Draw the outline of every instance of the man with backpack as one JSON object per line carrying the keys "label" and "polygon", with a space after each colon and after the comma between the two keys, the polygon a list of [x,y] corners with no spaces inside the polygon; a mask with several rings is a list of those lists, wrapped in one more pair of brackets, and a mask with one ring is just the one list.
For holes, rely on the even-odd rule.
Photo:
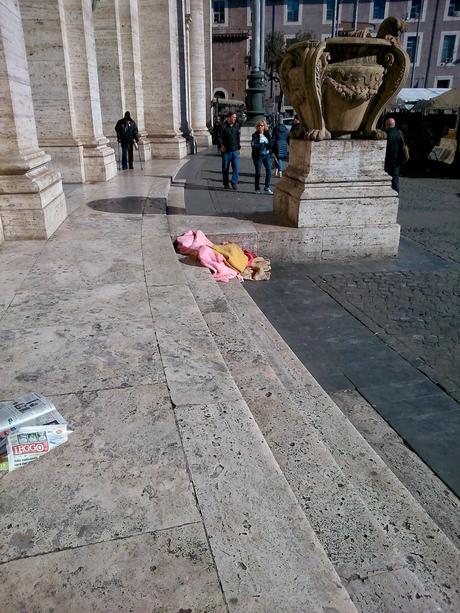
{"label": "man with backpack", "polygon": [[117,139],[121,146],[122,154],[122,170],[128,169],[128,162],[130,169],[133,169],[133,145],[139,141],[138,130],[136,123],[131,117],[128,111],[124,113],[124,117],[117,122],[115,129],[117,135]]}

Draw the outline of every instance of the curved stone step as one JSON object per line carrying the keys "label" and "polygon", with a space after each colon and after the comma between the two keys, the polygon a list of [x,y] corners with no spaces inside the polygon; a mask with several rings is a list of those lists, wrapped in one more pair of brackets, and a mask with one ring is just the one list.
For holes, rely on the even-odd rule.
{"label": "curved stone step", "polygon": [[[146,284],[161,357],[191,480],[228,607],[231,612],[272,611],[324,611],[357,612],[355,607],[301,508],[230,373],[188,286],[183,280],[171,242],[167,242],[157,222],[145,218],[142,234]],[[161,271],[168,259],[171,260],[171,276],[159,274],[154,263],[162,261]]]}
{"label": "curved stone step", "polygon": [[[362,468],[353,461],[353,444],[363,449],[364,463],[381,471],[392,487],[382,484],[389,490],[378,498],[394,497],[403,500],[407,511],[413,512],[418,519],[417,529],[436,528],[416,502],[367,444],[278,336],[274,330],[267,332],[271,326],[241,286],[237,283],[221,287],[212,280],[206,270],[187,267],[189,282],[207,323],[231,372],[302,507],[358,608],[367,611],[414,611],[455,610],[455,588],[443,587],[443,577],[434,563],[422,563],[409,553],[413,550],[406,539],[396,538],[387,529],[388,518],[373,508],[373,488],[379,483],[370,483],[364,491],[361,481],[353,479],[353,472]],[[439,554],[447,547],[442,557],[447,576],[455,585],[455,566],[458,552],[437,528],[436,545]],[[337,415],[327,437],[318,425],[318,415]],[[342,450],[334,441],[341,438],[340,433],[347,431],[350,445]],[[388,513],[401,510],[390,506]],[[340,458],[341,454],[349,454],[349,458]],[[341,416],[343,423],[336,421]]]}

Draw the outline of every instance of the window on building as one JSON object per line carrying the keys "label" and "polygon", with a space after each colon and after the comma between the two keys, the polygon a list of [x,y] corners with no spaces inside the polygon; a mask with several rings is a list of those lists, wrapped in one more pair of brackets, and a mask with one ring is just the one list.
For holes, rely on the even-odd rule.
{"label": "window on building", "polygon": [[287,13],[286,20],[287,22],[291,22],[298,23],[299,21],[299,12],[300,0],[287,0]]}
{"label": "window on building", "polygon": [[449,0],[448,9],[447,15],[450,17],[460,17],[460,0]]}
{"label": "window on building", "polygon": [[437,78],[436,81],[436,88],[450,88],[452,79],[453,78],[449,77],[447,78]]}
{"label": "window on building", "polygon": [[441,62],[442,64],[453,63],[454,61],[454,57],[456,42],[456,34],[445,34],[442,43]]}
{"label": "window on building", "polygon": [[410,19],[418,19],[421,12],[422,4],[422,0],[411,0],[411,2],[409,16]]}
{"label": "window on building", "polygon": [[372,13],[372,19],[375,20],[380,20],[385,18],[385,10],[386,0],[374,0],[373,2]]}
{"label": "window on building", "polygon": [[225,0],[213,0],[213,8],[214,20],[214,24],[224,24],[225,22]]}
{"label": "window on building", "polygon": [[326,19],[327,21],[331,21],[333,20],[334,12],[334,0],[327,0],[326,7]]}
{"label": "window on building", "polygon": [[416,63],[416,52],[418,56],[419,49],[418,51],[417,47],[417,36],[415,35],[409,35],[406,39],[406,52],[408,53],[411,63]]}

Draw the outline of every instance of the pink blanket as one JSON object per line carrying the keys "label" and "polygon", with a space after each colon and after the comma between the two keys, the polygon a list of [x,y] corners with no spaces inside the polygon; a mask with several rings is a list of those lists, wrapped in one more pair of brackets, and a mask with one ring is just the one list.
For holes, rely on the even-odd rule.
{"label": "pink blanket", "polygon": [[188,255],[198,251],[201,246],[205,246],[212,247],[213,243],[207,239],[206,235],[202,231],[198,230],[196,232],[190,229],[185,232],[181,235],[177,237],[178,248],[180,253]]}
{"label": "pink blanket", "polygon": [[221,282],[226,282],[235,277],[242,279],[241,275],[227,264],[224,256],[213,251],[211,248],[213,244],[202,231],[188,230],[181,235],[177,237],[178,250],[182,254],[190,255],[195,254],[201,264],[211,270],[214,279]]}

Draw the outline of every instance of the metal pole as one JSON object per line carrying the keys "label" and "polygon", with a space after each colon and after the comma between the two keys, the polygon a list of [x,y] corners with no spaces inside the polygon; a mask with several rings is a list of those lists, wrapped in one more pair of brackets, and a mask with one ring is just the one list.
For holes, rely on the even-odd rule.
{"label": "metal pole", "polygon": [[260,0],[260,56],[259,65],[261,70],[264,71],[265,69],[265,0]]}
{"label": "metal pole", "polygon": [[358,27],[358,20],[359,4],[359,0],[354,0],[353,19],[353,30],[356,31],[357,31]]}
{"label": "metal pole", "polygon": [[417,60],[418,48],[419,38],[420,24],[421,18],[423,11],[424,0],[421,0],[420,7],[418,15],[417,27],[416,32],[416,40],[414,56],[414,60],[412,64],[411,80],[410,85],[412,89],[414,85],[415,75],[415,67]]}
{"label": "metal pole", "polygon": [[333,11],[332,19],[332,23],[331,36],[334,37],[336,36],[336,25],[338,9],[338,0],[334,0]]}
{"label": "metal pole", "polygon": [[434,10],[434,16],[431,35],[426,71],[424,83],[424,87],[431,87],[428,83],[429,73],[431,65],[431,59],[433,55],[433,48],[436,29],[437,22],[437,18],[439,13],[439,1],[441,0],[436,0],[436,6]]}
{"label": "metal pole", "polygon": [[258,71],[260,67],[260,0],[252,0],[252,40],[251,67],[252,71]]}

